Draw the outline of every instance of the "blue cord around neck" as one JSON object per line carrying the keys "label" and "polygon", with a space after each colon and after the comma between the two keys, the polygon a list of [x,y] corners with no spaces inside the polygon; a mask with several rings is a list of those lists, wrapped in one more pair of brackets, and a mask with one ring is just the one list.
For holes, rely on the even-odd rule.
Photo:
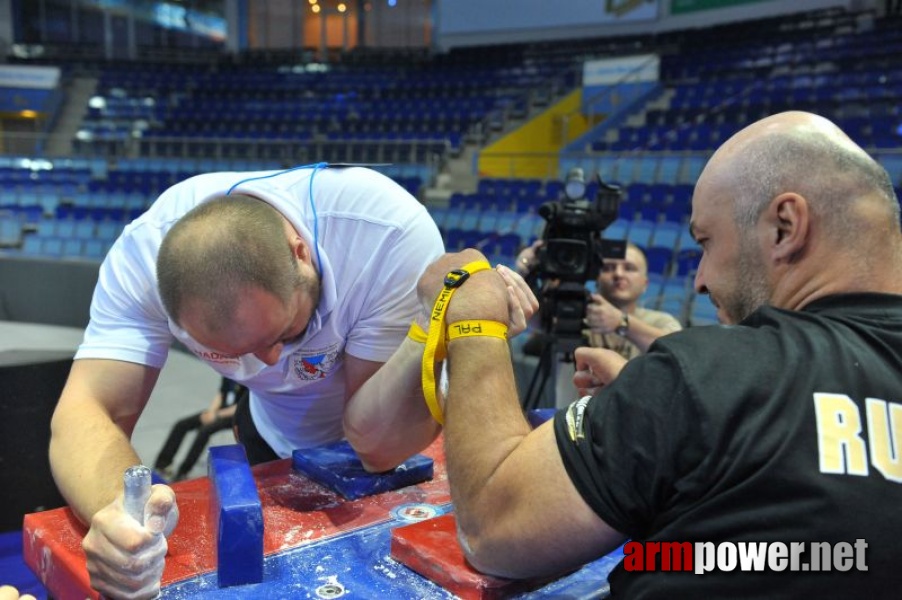
{"label": "blue cord around neck", "polygon": [[298,166],[287,169],[266,175],[247,178],[239,181],[231,186],[225,194],[230,195],[237,187],[247,182],[252,181],[271,178],[283,174],[302,169],[313,169],[309,181],[309,202],[313,218],[313,244],[316,257],[318,274],[322,277],[322,264],[318,241],[318,221],[313,191],[314,178],[317,171],[328,167],[330,163],[325,162],[321,162]]}

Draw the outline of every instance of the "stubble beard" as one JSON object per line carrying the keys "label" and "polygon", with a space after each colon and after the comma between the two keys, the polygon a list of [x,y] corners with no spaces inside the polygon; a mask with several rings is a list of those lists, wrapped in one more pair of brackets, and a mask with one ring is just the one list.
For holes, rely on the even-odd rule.
{"label": "stubble beard", "polygon": [[735,285],[734,292],[730,294],[720,303],[730,323],[739,323],[769,301],[770,291],[765,272],[764,265],[757,248],[748,237],[744,236],[740,241],[740,247],[735,276]]}

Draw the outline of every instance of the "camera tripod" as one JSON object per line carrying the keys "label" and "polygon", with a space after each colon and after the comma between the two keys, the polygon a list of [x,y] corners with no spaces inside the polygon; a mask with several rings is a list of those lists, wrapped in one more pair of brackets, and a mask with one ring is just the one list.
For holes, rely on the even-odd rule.
{"label": "camera tripod", "polygon": [[[555,408],[556,401],[552,401],[552,407],[541,406],[545,389],[549,380],[555,379],[557,372],[555,368],[556,362],[572,362],[572,353],[578,346],[583,345],[582,338],[577,338],[558,336],[544,330],[538,365],[531,379],[526,395],[523,400],[523,409],[527,411],[539,408]],[[565,358],[558,360],[559,353],[563,353]]]}

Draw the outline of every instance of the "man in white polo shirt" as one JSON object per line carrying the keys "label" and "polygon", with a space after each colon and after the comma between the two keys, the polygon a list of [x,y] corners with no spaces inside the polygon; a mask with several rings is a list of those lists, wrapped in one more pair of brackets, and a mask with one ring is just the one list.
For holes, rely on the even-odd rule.
{"label": "man in white polo shirt", "polygon": [[50,456],[56,482],[74,511],[91,528],[84,541],[92,586],[109,597],[141,590],[151,598],[158,588],[165,558],[165,537],[178,520],[174,494],[168,486],[156,486],[146,509],[146,527],[124,526],[121,502],[122,472],[140,460],[128,441],[175,339],[221,374],[250,388],[249,406],[239,407],[235,428],[253,463],[289,456],[292,450],[347,438],[370,471],[390,470],[430,443],[440,430],[423,401],[419,372],[423,345],[405,336],[420,311],[415,290],[419,276],[444,250],[439,231],[422,205],[389,178],[365,168],[336,168],[321,164],[273,172],[202,174],[166,190],[147,212],[127,227],[102,264],[86,333],[53,419]]}

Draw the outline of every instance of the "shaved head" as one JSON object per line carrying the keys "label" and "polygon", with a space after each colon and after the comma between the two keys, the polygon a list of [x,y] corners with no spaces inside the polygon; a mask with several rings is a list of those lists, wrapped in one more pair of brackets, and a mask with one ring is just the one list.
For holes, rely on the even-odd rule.
{"label": "shaved head", "polygon": [[698,180],[693,197],[691,229],[704,250],[695,282],[696,292],[709,293],[723,321],[737,323],[765,303],[794,310],[819,297],[833,293],[882,290],[895,292],[902,277],[902,236],[899,205],[886,170],[829,120],[814,114],[796,111],[775,114],[748,126],[729,139],[712,156]]}
{"label": "shaved head", "polygon": [[165,236],[157,260],[157,276],[160,293],[165,307],[171,318],[178,324],[187,305],[193,302],[203,306],[207,322],[204,326],[212,328],[223,326],[233,315],[239,294],[252,287],[268,292],[287,303],[293,292],[304,284],[288,239],[285,220],[275,209],[263,201],[244,195],[231,195],[212,199],[197,206],[182,217]]}
{"label": "shaved head", "polygon": [[867,200],[884,213],[884,225],[899,230],[899,208],[889,176],[881,166],[834,124],[825,118],[809,113],[793,111],[778,114],[761,120],[745,128],[724,144],[713,156],[700,181],[707,175],[719,178],[733,190],[735,216],[742,230],[752,226],[770,200],[784,192],[797,192],[808,200],[812,211],[830,234],[846,236],[852,234],[861,223],[852,209],[857,201]]}

